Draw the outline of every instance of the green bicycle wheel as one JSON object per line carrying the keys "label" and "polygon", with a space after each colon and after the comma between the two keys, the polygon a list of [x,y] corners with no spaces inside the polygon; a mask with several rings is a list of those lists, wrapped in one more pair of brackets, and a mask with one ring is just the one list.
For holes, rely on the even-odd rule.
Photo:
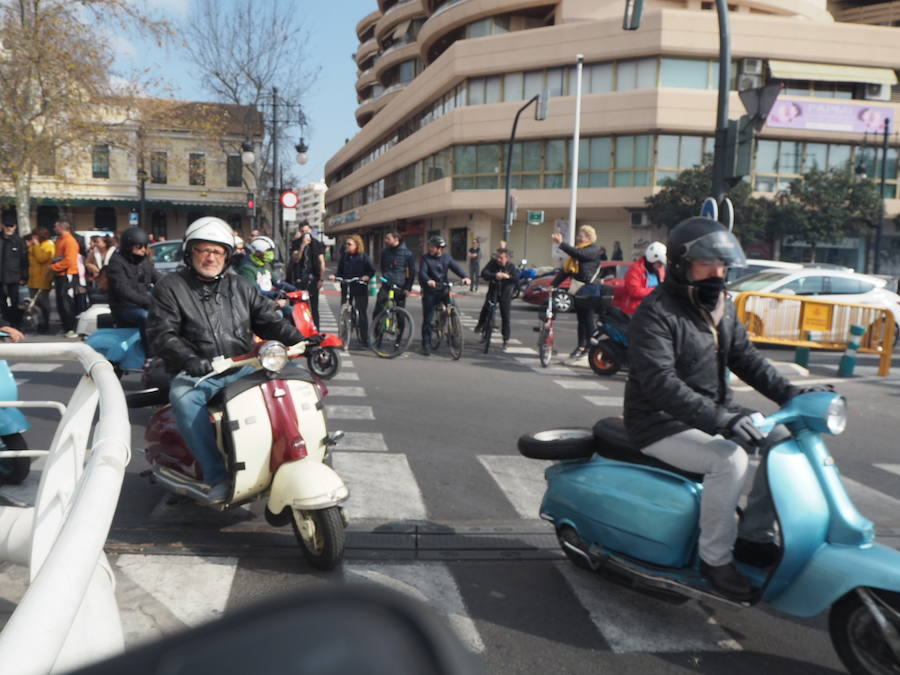
{"label": "green bicycle wheel", "polygon": [[411,341],[413,333],[413,321],[411,316],[404,308],[394,307],[378,313],[374,320],[369,341],[369,345],[373,352],[383,358],[394,358],[402,354],[408,347]]}

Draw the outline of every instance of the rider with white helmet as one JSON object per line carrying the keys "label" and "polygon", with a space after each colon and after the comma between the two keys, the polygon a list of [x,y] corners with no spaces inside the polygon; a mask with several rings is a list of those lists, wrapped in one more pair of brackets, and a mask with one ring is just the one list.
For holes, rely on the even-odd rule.
{"label": "rider with white helmet", "polygon": [[186,267],[163,277],[155,287],[147,331],[154,353],[165,361],[166,371],[173,374],[169,395],[179,431],[201,467],[203,481],[210,485],[208,499],[214,503],[224,500],[229,492],[229,479],[224,460],[217,447],[206,404],[220,390],[249,371],[245,369],[199,381],[212,371],[211,360],[217,356],[231,357],[249,352],[254,344],[254,335],[292,345],[303,339],[299,331],[276,312],[271,301],[262,295],[257,287],[239,275],[227,273],[229,259],[234,252],[235,240],[230,226],[218,217],[203,217],[188,226],[184,239],[184,260]]}
{"label": "rider with white helmet", "polygon": [[665,280],[665,267],[667,259],[667,248],[665,244],[655,241],[647,246],[642,256],[631,265],[625,275],[623,285],[616,288],[612,304],[628,315],[633,314],[643,299]]}

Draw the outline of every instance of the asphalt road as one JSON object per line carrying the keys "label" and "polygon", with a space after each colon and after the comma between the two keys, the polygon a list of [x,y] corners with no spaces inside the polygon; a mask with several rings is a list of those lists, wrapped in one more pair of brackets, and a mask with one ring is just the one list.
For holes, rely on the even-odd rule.
{"label": "asphalt road", "polygon": [[[467,647],[480,655],[489,673],[759,673],[842,673],[827,636],[824,617],[801,621],[762,609],[739,610],[712,602],[665,603],[576,568],[562,557],[550,527],[537,518],[544,463],[522,458],[515,449],[518,435],[550,427],[588,426],[601,417],[620,414],[624,375],[601,380],[584,365],[539,367],[535,350],[538,308],[513,303],[513,350],[482,355],[471,329],[484,296],[460,292],[459,303],[468,329],[463,360],[451,361],[445,347],[428,358],[413,351],[395,360],[382,360],[354,345],[337,378],[329,382],[329,428],[349,432],[334,454],[334,465],[352,490],[347,509],[351,521],[346,563],[330,575],[313,571],[303,562],[290,530],[270,528],[258,515],[261,505],[219,513],[171,497],[139,475],[148,466],[137,451],[129,467],[107,551],[118,578],[118,596],[129,646],[198,624],[268,596],[312,584],[370,582],[387,585],[420,598],[446,618]],[[891,378],[874,377],[874,360],[862,356],[856,378],[837,380],[837,355],[814,354],[809,375],[790,366],[790,350],[763,350],[793,381],[833,381],[850,402],[851,418],[845,435],[827,441],[859,508],[876,522],[884,542],[900,548],[900,464],[896,440],[900,427],[893,408],[900,393],[900,359]],[[44,373],[28,363],[14,365],[23,398],[67,398],[79,375],[71,364]],[[0,617],[9,613],[24,589],[24,569],[0,565]],[[32,447],[47,447],[53,430],[52,415],[37,413],[28,436]],[[574,346],[574,315],[558,318],[560,352],[566,353]],[[735,381],[738,400],[770,413],[775,406]],[[133,411],[133,448],[140,448],[149,411]],[[24,488],[0,490],[0,494],[21,500],[35,487],[40,464]],[[333,329],[339,298],[329,294],[322,324]],[[408,302],[417,322],[421,314],[418,298]],[[134,376],[125,377],[125,389],[138,388]]]}

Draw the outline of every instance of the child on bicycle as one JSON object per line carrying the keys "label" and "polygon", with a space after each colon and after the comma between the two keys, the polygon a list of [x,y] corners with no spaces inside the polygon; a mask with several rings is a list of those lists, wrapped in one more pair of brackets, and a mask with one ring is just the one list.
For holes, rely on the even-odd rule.
{"label": "child on bicycle", "polygon": [[480,314],[478,322],[475,328],[476,333],[482,332],[488,313],[491,301],[496,302],[499,306],[501,318],[501,332],[503,340],[503,350],[508,349],[508,343],[510,336],[510,315],[512,295],[517,283],[519,274],[514,264],[510,260],[509,250],[502,248],[497,250],[491,260],[484,268],[480,276],[491,284]]}
{"label": "child on bicycle", "polygon": [[[346,241],[344,250],[339,259],[336,276],[331,274],[330,278],[340,277],[346,279],[357,277],[364,282],[368,282],[371,277],[375,275],[375,269],[369,257],[365,253],[362,238],[357,234],[351,234]],[[347,300],[348,291],[353,298],[359,313],[359,328],[361,337],[368,338],[368,320],[367,316],[368,296],[368,291],[366,283],[357,283],[353,284],[341,284],[342,304]]]}
{"label": "child on bicycle", "polygon": [[422,292],[423,321],[422,326],[422,355],[430,356],[432,345],[432,320],[435,308],[440,303],[446,299],[449,291],[443,286],[448,280],[448,268],[461,278],[464,285],[468,285],[470,281],[461,267],[445,252],[446,242],[442,236],[436,235],[428,239],[427,252],[422,258],[418,276]]}

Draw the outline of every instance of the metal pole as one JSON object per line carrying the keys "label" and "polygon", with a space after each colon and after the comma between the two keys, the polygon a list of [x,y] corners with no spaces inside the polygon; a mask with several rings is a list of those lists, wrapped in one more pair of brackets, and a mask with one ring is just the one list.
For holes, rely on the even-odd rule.
{"label": "metal pole", "polygon": [[885,198],[884,194],[886,179],[887,158],[890,123],[890,119],[885,119],[885,123],[883,136],[882,155],[881,177],[880,184],[880,203],[879,218],[875,230],[873,273],[879,274],[880,242],[885,212]]}
{"label": "metal pole", "polygon": [[571,177],[571,198],[569,212],[568,245],[574,246],[577,201],[578,177],[580,142],[580,129],[583,69],[584,56],[580,53],[577,57],[576,73],[577,73],[575,120],[573,142]]}
{"label": "metal pole", "polygon": [[715,134],[714,155],[712,175],[712,195],[719,204],[726,195],[726,186],[725,179],[726,173],[725,160],[727,155],[728,107],[730,91],[730,71],[731,59],[730,38],[728,24],[728,11],[726,0],[716,0],[719,31],[719,68],[717,117]]}
{"label": "metal pole", "polygon": [[272,212],[272,239],[277,241],[277,223],[279,194],[275,187],[278,174],[277,128],[277,87],[273,86],[272,93],[273,100],[272,107],[272,139],[273,157],[272,180],[273,191]]}
{"label": "metal pole", "polygon": [[519,116],[531,103],[536,102],[539,98],[541,94],[536,94],[523,105],[516,113],[507,149],[506,164],[505,189],[504,217],[503,226],[503,238],[508,245],[511,227],[510,195],[511,165],[512,153]]}
{"label": "metal pole", "polygon": [[140,174],[140,227],[146,231],[147,230],[146,217],[146,208],[145,193],[146,175],[142,167]]}

